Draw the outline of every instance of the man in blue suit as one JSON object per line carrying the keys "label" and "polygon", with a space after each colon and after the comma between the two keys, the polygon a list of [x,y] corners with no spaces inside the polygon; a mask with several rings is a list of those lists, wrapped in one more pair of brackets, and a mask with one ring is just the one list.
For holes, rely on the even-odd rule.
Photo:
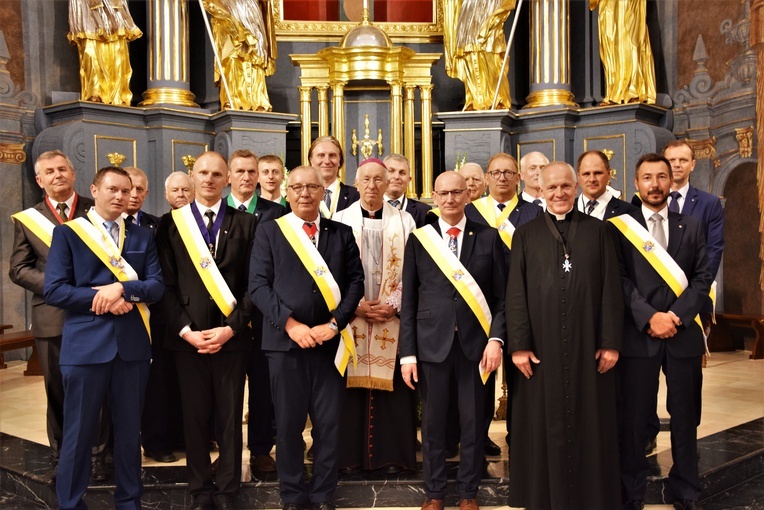
{"label": "man in blue suit", "polygon": [[694,170],[696,163],[694,152],[685,140],[676,140],[667,144],[663,151],[663,156],[671,163],[673,178],[669,201],[669,210],[694,217],[704,225],[709,265],[712,275],[716,277],[721,261],[724,244],[723,232],[724,228],[723,210],[720,199],[714,195],[691,186],[689,182],[690,174]]}
{"label": "man in blue suit", "polygon": [[47,303],[66,310],[60,359],[64,385],[64,432],[56,489],[60,509],[84,508],[83,497],[88,485],[90,469],[90,445],[104,399],[108,395],[114,425],[115,505],[118,510],[140,508],[141,480],[140,422],[151,355],[149,320],[146,304],[158,301],[164,290],[160,266],[152,233],[136,225],[126,224],[121,215],[128,201],[132,185],[128,173],[116,167],[107,167],[97,171],[91,190],[96,205],[85,218],[78,218],[55,228],[45,276],[44,295]]}
{"label": "man in blue suit", "polygon": [[[286,194],[293,213],[262,225],[257,231],[250,264],[249,296],[263,314],[262,347],[268,360],[276,421],[277,466],[283,510],[299,510],[312,507],[318,510],[334,510],[333,500],[339,468],[339,429],[346,382],[334,362],[341,334],[353,316],[364,293],[364,273],[357,245],[351,227],[319,216],[319,209],[324,189],[319,171],[311,167],[297,167],[290,172]],[[302,432],[309,413],[313,427],[313,478],[307,483],[303,478],[303,461]]]}
{"label": "man in blue suit", "polygon": [[[515,158],[508,154],[500,152],[491,156],[487,164],[485,176],[489,191],[489,196],[473,201],[465,207],[465,215],[472,221],[502,230],[503,249],[506,273],[509,273],[511,233],[519,226],[535,218],[543,212],[542,207],[525,201],[517,192],[520,176]],[[501,448],[487,436],[494,413],[495,401],[495,374],[492,373],[486,385],[485,426],[485,435],[486,455],[501,455]],[[511,427],[511,413],[512,377],[506,380],[507,387],[506,426],[508,435]],[[450,427],[459,427],[455,421],[449,419]],[[505,361],[505,366],[512,366],[509,357]],[[507,215],[506,209],[512,210]],[[449,431],[449,438],[453,436]]]}

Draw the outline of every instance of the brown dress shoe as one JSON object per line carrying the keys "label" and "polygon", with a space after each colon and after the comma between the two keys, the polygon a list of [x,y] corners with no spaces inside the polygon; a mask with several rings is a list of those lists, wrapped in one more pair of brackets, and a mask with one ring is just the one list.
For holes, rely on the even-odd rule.
{"label": "brown dress shoe", "polygon": [[260,455],[256,455],[250,458],[250,463],[252,470],[262,473],[271,473],[276,472],[276,464],[274,459],[269,455],[262,454]]}
{"label": "brown dress shoe", "polygon": [[443,510],[444,506],[444,499],[430,499],[426,499],[421,508],[421,510]]}
{"label": "brown dress shoe", "polygon": [[460,510],[479,510],[479,507],[476,499],[464,499],[460,501]]}

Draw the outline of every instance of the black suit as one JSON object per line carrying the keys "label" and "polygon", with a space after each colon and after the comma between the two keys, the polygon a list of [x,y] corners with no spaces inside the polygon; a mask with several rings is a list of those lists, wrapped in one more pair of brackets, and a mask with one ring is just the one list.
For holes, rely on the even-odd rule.
{"label": "black suit", "polygon": [[[247,443],[251,456],[262,455],[268,455],[274,445],[273,423],[275,418],[270,386],[268,363],[261,346],[262,315],[257,308],[253,307],[252,322],[252,328],[253,340],[247,372],[248,396],[248,408]],[[261,226],[264,222],[274,220],[287,214],[287,210],[282,205],[260,197],[252,197],[256,202],[253,214],[257,219],[257,224]]]}
{"label": "black suit", "polygon": [[618,198],[612,197],[608,203],[603,217],[603,221],[606,221],[610,218],[618,216],[624,214],[631,213],[639,210],[639,208],[634,206],[633,205]]}
{"label": "black suit", "polygon": [[[301,504],[331,502],[336,488],[339,463],[339,428],[344,392],[344,379],[335,368],[333,360],[339,343],[339,335],[315,348],[301,349],[284,330],[289,316],[310,327],[328,323],[334,317],[340,330],[347,325],[363,295],[364,274],[359,251],[350,227],[327,219],[321,219],[319,224],[318,249],[341,290],[341,299],[337,309],[330,312],[311,275],[305,269],[276,222],[268,222],[258,229],[250,265],[249,290],[252,301],[263,312],[262,345],[268,359],[277,428],[277,464],[282,502]],[[308,413],[312,421],[314,442],[313,479],[308,483],[303,481],[303,453],[301,437]]]}
{"label": "black suit", "polygon": [[[399,353],[401,357],[416,356],[419,367],[419,385],[423,406],[423,454],[426,497],[441,500],[446,493],[445,436],[448,392],[444,391],[452,377],[456,376],[461,426],[461,456],[457,481],[460,499],[475,498],[483,468],[485,435],[483,418],[485,395],[485,387],[480,379],[478,367],[488,341],[486,334],[464,299],[434,262],[417,237],[411,235],[406,246],[402,282],[403,288]],[[461,242],[460,260],[482,290],[493,315],[489,336],[506,339],[504,304],[506,273],[501,242],[497,229],[481,225],[467,219]],[[432,225],[441,235],[439,222]]]}
{"label": "black suit", "polygon": [[[543,210],[540,206],[527,202],[519,195],[518,202],[515,208],[509,215],[509,222],[516,228],[542,214]],[[495,406],[495,371],[490,377],[486,384],[485,421],[485,433],[487,438],[490,425],[493,419]],[[505,421],[508,434],[511,426],[511,413],[512,407],[511,403],[513,384],[513,377],[506,378],[507,400]],[[468,218],[481,224],[491,226],[471,202],[465,209],[465,214]],[[511,254],[510,249],[502,242],[506,272],[509,273]],[[505,351],[504,367],[512,367],[511,355]],[[458,427],[458,422],[449,421],[449,426]],[[449,438],[451,442],[456,439],[455,435],[450,433]],[[453,416],[453,411],[449,414]],[[497,217],[499,213],[497,208]]]}
{"label": "black suit", "polygon": [[431,210],[431,206],[423,202],[408,198],[405,199],[405,211],[409,213],[413,218],[417,227],[420,228],[426,224],[427,213]]}
{"label": "black suit", "polygon": [[[256,224],[253,216],[221,204],[221,210],[226,209],[218,235],[214,258],[220,273],[238,302],[231,314],[226,317],[211,298],[186,250],[171,213],[163,216],[157,238],[167,291],[162,301],[162,308],[167,317],[166,347],[174,351],[181,389],[190,491],[194,497],[217,499],[217,495],[234,496],[238,490],[241,476],[242,431],[241,422],[245,374],[252,338],[248,324],[251,317],[252,305],[246,292],[246,280],[241,276],[247,273]],[[198,354],[197,349],[180,337],[179,332],[187,325],[195,332],[228,325],[235,333],[216,354]],[[220,461],[213,486],[208,443],[214,432],[210,430],[209,420],[213,413],[216,420],[214,434],[220,446]]]}
{"label": "black suit", "polygon": [[346,185],[340,181],[340,187],[338,192],[339,196],[336,207],[335,212],[345,209],[355,202],[360,199],[360,195],[358,191],[355,187]]}
{"label": "black suit", "polygon": [[[697,500],[700,493],[700,483],[698,473],[696,431],[701,409],[701,358],[704,351],[704,341],[701,328],[693,321],[705,302],[712,281],[702,225],[692,217],[669,212],[668,221],[668,253],[684,271],[690,286],[677,298],[639,251],[619,232],[616,243],[620,260],[626,312],[623,345],[618,366],[621,385],[620,433],[621,443],[621,473],[624,500],[644,499],[648,465],[644,452],[649,415],[654,414],[659,372],[663,366],[669,388],[667,404],[671,417],[671,433],[673,464],[668,481],[675,498]],[[655,338],[646,333],[653,313],[673,311],[682,322],[674,336],[665,340]],[[647,229],[641,209],[630,214]]]}
{"label": "black suit", "polygon": [[[172,353],[165,348],[165,337],[167,333],[167,316],[163,311],[159,302],[150,306],[151,315],[150,320],[152,335],[152,356],[141,423],[141,442],[145,452],[150,455],[169,452],[175,449],[184,447],[181,397],[176,365]],[[151,231],[155,239],[160,223],[160,218],[140,210],[137,214],[140,226]]]}
{"label": "black suit", "polygon": [[[9,276],[12,282],[32,292],[31,310],[32,330],[43,374],[47,400],[47,432],[49,443],[57,457],[60,449],[63,427],[63,415],[64,387],[59,362],[63,324],[65,314],[64,310],[46,304],[43,295],[43,285],[49,250],[48,246],[19,221],[14,221],[14,233],[13,250],[11,254]],[[83,217],[94,204],[92,199],[78,195],[72,218]],[[60,224],[58,220],[44,200],[32,207],[56,225]]]}

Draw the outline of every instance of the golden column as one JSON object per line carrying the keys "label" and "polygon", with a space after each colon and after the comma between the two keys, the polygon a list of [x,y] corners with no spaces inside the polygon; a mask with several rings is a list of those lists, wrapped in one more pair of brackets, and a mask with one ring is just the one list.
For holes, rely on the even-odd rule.
{"label": "golden column", "polygon": [[391,153],[400,153],[401,149],[402,133],[402,120],[401,116],[402,110],[402,83],[398,81],[394,81],[390,83],[391,111],[390,121],[391,125],[390,150]]}
{"label": "golden column", "polygon": [[328,86],[317,86],[318,96],[318,112],[319,116],[318,123],[318,137],[327,136],[329,133],[329,113],[328,90]]}
{"label": "golden column", "polygon": [[[757,100],[756,105],[757,129],[757,157],[758,161],[757,170],[759,221],[759,229],[761,241],[759,255],[761,266],[759,281],[762,298],[762,313],[764,313],[764,142],[764,101],[764,73],[758,71],[756,85]],[[751,7],[750,24],[750,45],[756,51],[758,67],[759,70],[764,69],[764,0],[753,0]]]}
{"label": "golden column", "polygon": [[[345,82],[335,81],[332,85],[333,119],[332,124],[332,133],[339,142],[343,150],[347,150],[345,139],[345,126],[344,103],[344,90]],[[339,178],[344,183],[346,171],[344,165],[339,170]]]}
{"label": "golden column", "polygon": [[404,139],[405,157],[409,160],[411,180],[407,188],[407,197],[416,198],[416,173],[415,120],[415,94],[416,86],[407,84],[404,88],[405,93],[404,102]]}
{"label": "golden column", "polygon": [[138,106],[172,105],[199,107],[194,101],[195,97],[190,91],[188,71],[189,59],[188,36],[188,4],[186,0],[149,0],[148,36],[149,40],[149,67],[148,88],[143,94],[143,100]]}
{"label": "golden column", "polygon": [[531,85],[525,108],[562,105],[576,107],[570,84],[569,8],[569,0],[531,0]]}
{"label": "golden column", "polygon": [[309,165],[308,154],[311,143],[311,97],[312,87],[308,86],[298,86],[300,100],[301,122],[301,143],[302,165]]}
{"label": "golden column", "polygon": [[421,120],[422,142],[422,152],[423,156],[422,163],[422,186],[423,186],[421,198],[427,199],[431,199],[434,181],[433,174],[432,147],[432,96],[433,84],[419,86],[420,92],[422,116]]}

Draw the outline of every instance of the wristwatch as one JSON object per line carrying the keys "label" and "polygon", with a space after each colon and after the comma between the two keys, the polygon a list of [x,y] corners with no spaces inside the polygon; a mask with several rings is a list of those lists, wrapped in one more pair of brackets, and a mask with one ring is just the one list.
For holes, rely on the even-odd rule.
{"label": "wristwatch", "polygon": [[329,327],[334,333],[338,333],[339,331],[337,324],[333,320],[327,323]]}

